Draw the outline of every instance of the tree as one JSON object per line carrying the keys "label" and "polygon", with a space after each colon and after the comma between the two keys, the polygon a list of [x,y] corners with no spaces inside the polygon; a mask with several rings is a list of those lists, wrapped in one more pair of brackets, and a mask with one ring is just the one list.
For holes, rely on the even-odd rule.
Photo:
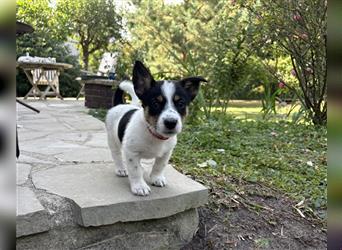
{"label": "tree", "polygon": [[227,107],[229,99],[242,89],[253,89],[247,86],[259,84],[265,77],[266,70],[261,67],[255,67],[254,48],[250,46],[248,38],[252,41],[253,23],[249,18],[245,9],[241,10],[237,7],[224,0],[198,1],[184,1],[178,4],[167,4],[163,1],[155,0],[134,1],[136,7],[134,12],[125,14],[128,21],[128,27],[131,38],[124,50],[145,61],[157,78],[167,78],[175,79],[191,75],[202,75],[210,81],[202,85],[202,90],[196,99],[197,110],[203,109],[207,118],[209,116],[213,105],[221,107],[224,113]]}
{"label": "tree", "polygon": [[327,121],[327,51],[327,0],[290,0],[286,1],[278,0],[262,0],[260,1],[241,1],[241,5],[247,8],[250,14],[257,17],[263,29],[261,43],[265,44],[269,41],[268,45],[273,44],[284,53],[290,56],[293,69],[292,74],[296,76],[301,91],[292,88],[295,92],[313,123],[319,125],[325,125]]}
{"label": "tree", "polygon": [[[60,76],[60,91],[63,96],[76,96],[80,87],[79,83],[74,79],[80,75],[80,67],[77,58],[71,55],[64,43],[67,39],[67,34],[66,29],[61,26],[56,18],[56,13],[54,7],[51,5],[49,0],[17,0],[16,17],[17,20],[30,24],[34,28],[34,32],[17,38],[16,45],[16,49],[17,57],[24,55],[28,52],[31,56],[48,57],[55,57],[58,62],[63,62],[72,64],[73,68],[62,72]],[[25,74],[19,69],[16,76],[17,87],[17,95],[21,96],[25,95],[31,86]]]}
{"label": "tree", "polygon": [[107,48],[111,40],[118,40],[121,36],[120,32],[122,28],[120,15],[116,11],[114,1],[108,0],[80,0],[76,1],[62,0],[57,0],[57,5],[56,10],[60,27],[67,30],[68,34],[78,41],[81,50],[83,65],[87,71],[89,67],[89,57],[97,51]]}

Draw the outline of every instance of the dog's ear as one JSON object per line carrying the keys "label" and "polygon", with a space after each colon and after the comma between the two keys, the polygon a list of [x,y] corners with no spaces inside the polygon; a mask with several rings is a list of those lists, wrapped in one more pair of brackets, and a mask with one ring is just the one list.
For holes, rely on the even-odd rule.
{"label": "dog's ear", "polygon": [[142,62],[138,61],[136,61],[134,65],[133,72],[133,83],[135,92],[140,99],[141,99],[142,95],[149,89],[154,86],[155,82],[155,81],[152,76],[148,69],[144,66]]}
{"label": "dog's ear", "polygon": [[191,100],[192,101],[196,96],[199,90],[200,82],[207,82],[207,80],[202,77],[198,76],[199,77],[189,77],[185,78],[180,81],[180,85],[184,88],[189,95]]}

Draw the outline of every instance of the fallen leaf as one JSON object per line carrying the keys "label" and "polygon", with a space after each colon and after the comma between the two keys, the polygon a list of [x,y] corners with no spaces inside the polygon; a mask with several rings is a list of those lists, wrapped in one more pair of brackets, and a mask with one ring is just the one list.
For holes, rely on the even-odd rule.
{"label": "fallen leaf", "polygon": [[313,167],[313,162],[311,161],[307,161],[306,163],[308,166]]}
{"label": "fallen leaf", "polygon": [[305,200],[305,197],[304,199],[300,201],[300,202],[295,205],[297,207],[299,207],[303,205]]}
{"label": "fallen leaf", "polygon": [[273,130],[270,134],[273,136],[277,136],[279,135],[275,132]]}
{"label": "fallen leaf", "polygon": [[207,167],[208,165],[207,161],[202,163],[197,164],[198,167],[203,168]]}
{"label": "fallen leaf", "polygon": [[299,213],[299,215],[303,218],[305,218],[305,216],[301,210],[296,207],[293,208]]}
{"label": "fallen leaf", "polygon": [[211,159],[206,162],[210,165],[209,166],[214,168],[218,166],[217,165],[216,161],[215,161]]}
{"label": "fallen leaf", "polygon": [[238,239],[244,241],[245,241],[245,239],[242,235],[238,235]]}

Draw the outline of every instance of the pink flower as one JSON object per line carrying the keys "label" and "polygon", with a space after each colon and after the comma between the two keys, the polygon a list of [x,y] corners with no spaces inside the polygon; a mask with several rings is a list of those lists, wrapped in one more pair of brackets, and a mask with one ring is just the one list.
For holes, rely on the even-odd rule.
{"label": "pink flower", "polygon": [[278,83],[278,87],[281,89],[283,89],[285,87],[285,83],[281,81],[281,82]]}
{"label": "pink flower", "polygon": [[293,16],[293,20],[298,21],[300,21],[302,18],[298,13],[294,15]]}
{"label": "pink flower", "polygon": [[295,78],[297,76],[296,73],[295,69],[291,69],[290,73],[291,71],[291,76],[292,74]]}
{"label": "pink flower", "polygon": [[312,74],[313,72],[313,71],[309,66],[308,68],[307,66],[306,71],[308,74]]}
{"label": "pink flower", "polygon": [[308,35],[305,33],[301,34],[300,36],[303,40],[307,40],[308,39]]}

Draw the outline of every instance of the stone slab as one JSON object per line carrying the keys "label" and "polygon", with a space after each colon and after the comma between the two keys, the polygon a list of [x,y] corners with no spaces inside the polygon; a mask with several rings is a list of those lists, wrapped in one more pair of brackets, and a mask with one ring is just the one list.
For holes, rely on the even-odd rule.
{"label": "stone slab", "polygon": [[[135,196],[131,193],[129,185],[128,178],[116,177],[112,164],[77,164],[75,165],[64,165],[59,167],[37,172],[32,174],[32,179],[35,187],[42,189],[54,194],[65,197],[74,201],[76,205],[75,210],[78,214],[77,219],[78,223],[83,226],[98,226],[112,224],[118,222],[137,221],[167,217],[192,208],[196,208],[203,205],[207,202],[208,192],[204,186],[183,175],[170,166],[167,167],[165,174],[168,182],[167,186],[163,188],[151,186],[152,191],[151,195],[144,197]],[[146,166],[146,171],[150,171],[148,166]]]}
{"label": "stone slab", "polygon": [[[94,148],[88,147],[86,148],[71,148],[67,151],[63,152],[64,153],[55,154],[55,157],[59,159],[60,161],[69,162],[89,163],[96,162],[112,162],[112,158],[110,152],[108,148]],[[113,167],[113,163],[111,163],[112,165]]]}
{"label": "stone slab", "polygon": [[46,160],[48,159],[42,160],[44,159],[37,158],[29,155],[28,156],[29,152],[22,151],[22,148],[20,154],[20,155],[18,159],[17,160],[18,163],[22,163],[33,164],[31,163],[37,164],[35,163],[42,164],[50,164],[53,162]]}
{"label": "stone slab", "polygon": [[19,128],[20,132],[19,131],[20,137],[19,139],[21,143],[25,141],[35,140],[39,140],[39,139],[47,137],[50,134],[46,133],[42,133],[41,131],[37,132],[29,131],[25,131],[25,129],[21,128]]}
{"label": "stone slab", "polygon": [[56,155],[64,152],[69,154],[71,150],[80,149],[78,150],[83,150],[87,149],[87,147],[77,144],[78,143],[68,142],[62,141],[55,138],[53,139],[48,138],[44,138],[42,139],[29,141],[28,143],[22,143],[20,149],[28,152],[41,154],[46,155]]}
{"label": "stone slab", "polygon": [[18,162],[16,171],[17,177],[17,185],[21,185],[25,183],[28,180],[31,169],[32,168],[30,164],[20,163],[19,164]]}
{"label": "stone slab", "polygon": [[45,138],[49,138],[51,140],[59,140],[64,142],[73,143],[77,143],[79,144],[84,142],[89,138],[91,137],[92,133],[92,131],[86,132],[81,132],[75,131],[77,132],[70,132],[70,131],[67,133],[52,133],[46,136],[48,137]]}
{"label": "stone slab", "polygon": [[107,138],[107,134],[103,132],[99,133],[95,133],[91,134],[89,140],[83,145],[85,145],[93,147],[105,147],[108,151]]}
{"label": "stone slab", "polygon": [[191,209],[172,216],[164,218],[144,221],[117,223],[106,226],[96,227],[83,227],[76,224],[68,224],[64,223],[54,227],[47,232],[18,238],[16,242],[16,250],[43,250],[50,249],[54,250],[67,249],[108,250],[117,250],[121,249],[138,250],[159,250],[164,249],[173,250],[178,250],[190,241],[197,230],[199,221],[198,214],[196,209]]}
{"label": "stone slab", "polygon": [[26,235],[29,235],[42,232],[49,230],[48,212],[44,208],[40,203],[33,192],[27,187],[17,187],[17,199],[16,236],[19,237]]}
{"label": "stone slab", "polygon": [[[165,188],[152,187],[152,194],[147,197],[140,197],[133,195],[130,191],[128,179],[117,177],[114,173],[114,168],[107,142],[104,123],[88,115],[88,111],[84,107],[84,101],[48,100],[50,101],[32,101],[32,105],[40,109],[41,113],[37,114],[18,105],[19,125],[18,130],[21,155],[17,162],[30,164],[20,168],[18,179],[19,186],[17,194],[17,249],[116,249],[120,248],[133,249],[144,249],[139,246],[144,246],[148,249],[178,249],[185,243],[190,241],[198,226],[198,216],[196,208],[207,202],[207,189],[168,166],[166,173],[168,184]],[[35,193],[28,188],[28,172],[31,172]]]}
{"label": "stone slab", "polygon": [[64,125],[65,126],[69,126],[75,130],[76,131],[101,131],[101,132],[105,131],[105,127],[104,123],[97,119],[89,115],[84,114],[82,115],[78,115],[76,120],[74,117],[63,118],[59,119],[62,120]]}

